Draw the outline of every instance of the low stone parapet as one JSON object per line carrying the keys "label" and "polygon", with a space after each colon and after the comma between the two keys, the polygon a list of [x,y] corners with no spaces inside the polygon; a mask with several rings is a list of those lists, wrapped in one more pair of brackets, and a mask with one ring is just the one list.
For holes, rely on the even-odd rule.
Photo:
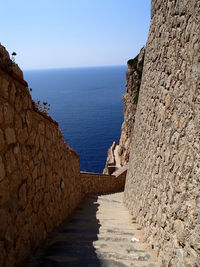
{"label": "low stone parapet", "polygon": [[119,175],[110,175],[94,173],[86,172],[81,172],[80,176],[83,190],[86,195],[91,194],[103,194],[119,192],[123,191],[124,189],[126,174],[127,170],[125,169],[120,173],[119,171]]}

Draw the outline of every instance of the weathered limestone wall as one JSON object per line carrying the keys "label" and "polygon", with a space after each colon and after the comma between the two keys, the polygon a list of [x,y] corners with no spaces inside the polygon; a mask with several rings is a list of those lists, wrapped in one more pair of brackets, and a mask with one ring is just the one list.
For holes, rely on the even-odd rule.
{"label": "weathered limestone wall", "polygon": [[0,266],[4,267],[19,266],[23,266],[24,262],[34,249],[56,225],[60,224],[73,211],[83,198],[83,194],[81,188],[79,159],[75,152],[71,150],[67,144],[63,140],[61,132],[56,124],[49,119],[44,117],[33,109],[32,101],[27,87],[23,85],[6,73],[0,70]]}
{"label": "weathered limestone wall", "polygon": [[132,136],[131,153],[125,188],[125,202],[133,214],[137,217],[137,221],[143,225],[148,239],[155,247],[162,261],[162,266],[200,266],[200,133],[200,46],[200,2],[196,0],[166,0],[152,0],[151,23],[148,40],[146,47],[142,81],[133,134]]}
{"label": "weathered limestone wall", "polygon": [[124,190],[125,181],[126,175],[126,170],[122,170],[122,171],[115,175],[110,175],[93,173],[85,172],[81,172],[81,179],[84,193],[87,195],[90,194],[102,194],[120,192]]}

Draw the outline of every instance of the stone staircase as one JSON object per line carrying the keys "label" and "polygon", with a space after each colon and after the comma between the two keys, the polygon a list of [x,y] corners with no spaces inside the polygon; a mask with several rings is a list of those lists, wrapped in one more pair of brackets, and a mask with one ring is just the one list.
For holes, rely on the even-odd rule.
{"label": "stone staircase", "polygon": [[69,267],[73,266],[82,267],[111,267],[118,266],[122,267],[126,266],[145,267],[158,267],[154,253],[149,246],[144,241],[140,228],[131,217],[127,209],[123,204],[123,193],[117,193],[100,196],[96,195],[89,196],[85,202],[78,208],[70,220],[66,221],[55,231],[50,235],[44,244],[42,244],[30,261],[27,267]]}

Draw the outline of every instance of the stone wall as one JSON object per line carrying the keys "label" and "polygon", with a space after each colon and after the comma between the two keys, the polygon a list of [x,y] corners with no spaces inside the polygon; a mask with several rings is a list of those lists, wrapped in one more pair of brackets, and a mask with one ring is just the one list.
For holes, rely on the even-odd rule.
{"label": "stone wall", "polygon": [[166,0],[152,0],[151,17],[151,22],[148,40],[146,47],[142,81],[131,145],[131,153],[125,188],[125,202],[137,219],[143,226],[147,237],[157,251],[163,266],[200,266],[200,141],[200,47],[200,2],[196,0]]}
{"label": "stone wall", "polygon": [[79,158],[74,151],[72,151],[62,138],[62,134],[57,125],[51,118],[35,111],[29,91],[24,82],[19,81],[23,78],[14,79],[11,75],[0,69],[0,266],[5,267],[19,266],[21,267],[34,249],[47,235],[52,229],[63,221],[73,211],[83,198],[83,194],[81,188]]}
{"label": "stone wall", "polygon": [[117,149],[119,145],[120,144],[115,141],[114,141],[109,149],[108,149],[106,162],[105,167],[103,171],[103,174],[109,174],[109,175],[113,173],[116,169],[116,168],[120,167],[119,163],[116,161],[115,152]]}
{"label": "stone wall", "polygon": [[81,179],[84,193],[87,195],[90,194],[102,194],[120,192],[124,190],[125,181],[126,175],[126,169],[122,169],[121,171],[113,175],[110,175],[102,174],[85,172],[81,172]]}

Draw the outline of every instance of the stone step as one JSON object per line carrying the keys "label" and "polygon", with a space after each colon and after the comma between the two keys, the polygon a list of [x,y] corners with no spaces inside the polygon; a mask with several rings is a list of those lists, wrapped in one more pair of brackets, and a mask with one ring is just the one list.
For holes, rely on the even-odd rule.
{"label": "stone step", "polygon": [[[127,210],[123,205],[122,201],[123,197],[123,193],[114,194],[101,196],[90,196],[84,204],[79,207],[70,220],[65,222],[55,231],[50,235],[46,241],[37,251],[30,261],[27,267],[87,267],[110,267],[123,266],[148,267],[158,267],[154,253],[148,245],[144,243],[137,225],[132,223],[130,215]],[[132,237],[137,237],[140,242],[132,242]]]}

